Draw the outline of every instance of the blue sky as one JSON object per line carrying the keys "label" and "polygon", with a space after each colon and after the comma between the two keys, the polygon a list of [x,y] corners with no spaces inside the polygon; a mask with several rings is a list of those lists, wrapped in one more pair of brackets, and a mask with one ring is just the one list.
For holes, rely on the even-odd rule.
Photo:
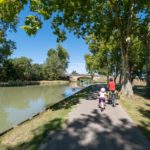
{"label": "blue sky", "polygon": [[[25,33],[26,32],[19,27],[25,24],[24,23],[25,16],[29,15],[29,8],[26,6],[19,16],[20,16],[20,23],[18,24],[17,31],[16,33],[8,33],[8,38],[11,39],[16,42],[17,49],[14,52],[11,57],[12,58],[24,56],[32,59],[33,61],[33,63],[42,63],[46,60],[47,54],[48,49],[52,48],[56,48],[58,43],[56,41],[56,36],[52,34],[52,31],[50,27],[50,22],[48,21],[43,24],[43,28],[40,30],[38,32],[35,36],[30,36],[30,37]],[[81,39],[76,38],[72,33],[67,33],[67,40],[60,44],[68,51],[70,57],[69,64],[69,68],[68,66],[67,72],[70,73],[74,70],[75,70],[79,73],[86,73],[84,55],[88,53],[89,53],[88,47],[85,43],[83,39],[79,38]]]}

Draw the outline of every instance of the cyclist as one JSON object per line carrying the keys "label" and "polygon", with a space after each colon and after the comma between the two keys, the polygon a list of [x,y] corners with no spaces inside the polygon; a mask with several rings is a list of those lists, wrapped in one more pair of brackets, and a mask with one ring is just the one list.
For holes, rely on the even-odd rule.
{"label": "cyclist", "polygon": [[99,95],[99,106],[101,109],[102,112],[105,108],[105,94],[106,96],[105,88],[101,88],[101,89],[98,95]]}
{"label": "cyclist", "polygon": [[112,78],[109,79],[108,87],[110,98],[113,106],[115,107],[115,97],[116,85]]}

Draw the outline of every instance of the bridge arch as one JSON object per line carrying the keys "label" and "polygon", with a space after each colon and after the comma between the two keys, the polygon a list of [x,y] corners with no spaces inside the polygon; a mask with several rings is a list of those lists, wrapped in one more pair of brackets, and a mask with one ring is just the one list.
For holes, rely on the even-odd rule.
{"label": "bridge arch", "polygon": [[93,79],[90,77],[86,77],[80,76],[82,77],[78,77],[77,80],[78,81],[88,79]]}
{"label": "bridge arch", "polygon": [[[77,82],[79,79],[84,78],[90,78],[88,79],[92,78],[91,75],[87,74],[77,74],[73,75],[69,75],[69,77],[70,81]],[[94,75],[93,78],[94,81],[99,81],[101,77],[96,75]]]}

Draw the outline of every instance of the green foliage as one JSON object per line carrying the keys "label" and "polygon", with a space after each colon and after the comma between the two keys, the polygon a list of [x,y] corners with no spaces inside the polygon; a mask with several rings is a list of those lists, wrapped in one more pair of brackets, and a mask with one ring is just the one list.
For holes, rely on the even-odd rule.
{"label": "green foliage", "polygon": [[100,40],[96,39],[97,38],[93,35],[89,35],[91,36],[86,37],[86,39],[85,39],[89,47],[91,54],[92,55],[85,55],[85,57],[87,69],[89,72],[90,74],[90,71],[93,71],[93,73],[95,72],[107,75],[109,75],[113,73],[117,70],[116,74],[117,72],[117,75],[119,70],[120,72],[120,67],[121,67],[120,63],[121,59],[120,59],[121,57],[119,51],[119,47],[117,43],[115,41],[113,37],[111,37],[109,41],[106,42],[104,38]]}
{"label": "green foliage", "polygon": [[66,50],[60,45],[59,44],[56,50],[52,49],[51,48],[48,52],[48,57],[46,61],[45,68],[45,73],[48,79],[50,80],[54,80],[59,79],[65,76],[66,69],[68,66],[68,62],[69,56]]}
{"label": "green foliage", "polygon": [[5,35],[4,34],[0,34],[2,35],[0,38],[0,66],[8,57],[9,56],[10,56],[15,48],[16,48],[15,45],[15,43],[13,41],[9,40],[7,40]]}
{"label": "green foliage", "polygon": [[25,26],[20,27],[25,30],[27,34],[31,36],[31,35],[35,35],[38,29],[42,28],[42,22],[40,21],[41,20],[34,16],[27,16],[25,22]]}
{"label": "green foliage", "polygon": [[86,71],[87,69],[88,73],[93,74],[96,72],[95,61],[94,60],[94,56],[92,56],[88,54],[85,55],[86,65]]}
{"label": "green foliage", "polygon": [[7,81],[11,80],[13,81],[20,80],[24,81],[25,80],[31,80],[32,76],[31,75],[31,64],[32,60],[28,58],[24,57],[19,57],[21,58],[16,58],[7,60],[3,63],[1,75],[1,80],[3,81]]}
{"label": "green foliage", "polygon": [[16,58],[12,60],[12,64],[13,64],[16,70],[16,79],[25,80],[30,80],[31,78],[31,64],[32,60],[28,58],[24,57],[19,57],[21,58]]}
{"label": "green foliage", "polygon": [[[51,48],[48,52],[48,57],[45,64],[32,64],[32,60],[28,58],[24,57],[17,58],[5,60],[1,66],[0,71],[0,81],[6,81],[4,82],[11,81],[15,81],[19,80],[23,81],[27,80],[31,81],[47,80],[52,80],[61,79],[65,77],[66,68],[68,67],[68,62],[69,56],[66,50],[60,45],[59,44],[56,50],[52,49]],[[4,58],[4,55],[3,56]]]}
{"label": "green foliage", "polygon": [[73,75],[78,74],[76,70],[73,70],[71,74]]}
{"label": "green foliage", "polygon": [[35,81],[43,80],[44,78],[44,74],[43,76],[44,72],[43,74],[44,69],[43,68],[43,64],[32,64],[31,68],[31,72],[32,80]]}
{"label": "green foliage", "polygon": [[15,48],[15,42],[12,41],[7,39],[7,31],[16,31],[16,25],[18,21],[17,16],[21,9],[23,8],[24,2],[15,0],[5,0],[0,3],[0,66],[2,66],[2,65],[6,59],[10,56]]}
{"label": "green foliage", "polygon": [[68,66],[68,63],[69,55],[65,49],[59,44],[57,48],[58,57],[60,58],[62,65],[63,63],[63,67],[64,71]]}
{"label": "green foliage", "polygon": [[7,60],[3,63],[3,67],[2,65],[0,76],[0,80],[4,82],[5,80],[5,82],[11,80],[15,80],[16,78],[16,70],[11,60]]}

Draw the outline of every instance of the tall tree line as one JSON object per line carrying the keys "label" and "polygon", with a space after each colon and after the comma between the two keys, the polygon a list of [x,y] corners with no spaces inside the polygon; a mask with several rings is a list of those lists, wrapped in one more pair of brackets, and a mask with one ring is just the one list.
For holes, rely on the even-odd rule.
{"label": "tall tree line", "polygon": [[68,66],[68,62],[69,56],[66,50],[59,44],[56,50],[54,49],[52,49],[48,50],[47,58],[44,64],[36,64],[32,63],[32,59],[24,57],[17,58],[11,59],[5,59],[1,65],[0,76],[0,80],[1,82],[14,81],[19,81],[17,80],[24,81],[30,81],[49,80],[53,80],[64,79],[65,77],[66,70]]}

